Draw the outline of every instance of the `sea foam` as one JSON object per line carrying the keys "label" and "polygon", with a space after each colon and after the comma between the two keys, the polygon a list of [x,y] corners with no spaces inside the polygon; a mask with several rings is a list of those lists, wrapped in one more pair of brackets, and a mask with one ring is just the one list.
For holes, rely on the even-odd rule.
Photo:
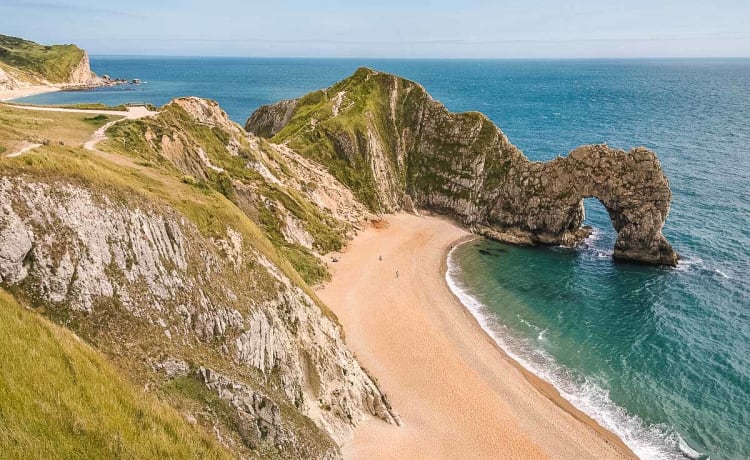
{"label": "sea foam", "polygon": [[518,337],[506,326],[479,300],[465,288],[459,278],[460,270],[455,260],[455,251],[461,245],[456,245],[449,252],[447,261],[446,282],[454,294],[476,319],[482,328],[506,353],[523,367],[554,386],[562,397],[617,436],[641,459],[697,459],[708,460],[709,457],[694,450],[672,427],[661,424],[648,424],[636,415],[629,413],[610,399],[608,391],[591,379],[577,374],[573,371],[557,363],[553,357],[527,340]]}

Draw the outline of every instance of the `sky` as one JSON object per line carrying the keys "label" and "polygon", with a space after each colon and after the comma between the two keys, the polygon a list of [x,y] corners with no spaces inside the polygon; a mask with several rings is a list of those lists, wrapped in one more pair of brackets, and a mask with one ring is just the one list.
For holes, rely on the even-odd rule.
{"label": "sky", "polygon": [[0,0],[0,34],[19,36],[45,44],[74,43],[94,54],[292,57],[512,58],[696,57],[750,57],[750,0],[566,0],[450,0],[377,0],[366,2],[351,0],[127,0],[112,2],[97,0],[52,0],[44,1]]}

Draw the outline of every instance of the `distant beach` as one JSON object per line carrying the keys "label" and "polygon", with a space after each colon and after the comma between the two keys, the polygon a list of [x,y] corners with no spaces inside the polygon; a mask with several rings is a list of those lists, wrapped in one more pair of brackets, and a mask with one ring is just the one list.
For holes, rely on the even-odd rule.
{"label": "distant beach", "polygon": [[8,90],[0,91],[0,102],[26,97],[60,91],[63,89],[59,87],[44,85],[34,85],[36,86],[31,86]]}
{"label": "distant beach", "polygon": [[372,419],[357,429],[353,440],[343,447],[347,458],[497,458],[502,455],[517,458],[634,458],[632,452],[616,437],[562,399],[552,387],[522,368],[505,354],[481,328],[473,316],[450,291],[445,278],[447,253],[456,244],[472,235],[443,218],[399,214],[386,217],[388,224],[385,228],[369,228],[362,232],[331,266],[334,279],[317,293],[337,314],[347,334],[347,342],[366,368],[377,378],[401,417],[404,426],[396,427]]}

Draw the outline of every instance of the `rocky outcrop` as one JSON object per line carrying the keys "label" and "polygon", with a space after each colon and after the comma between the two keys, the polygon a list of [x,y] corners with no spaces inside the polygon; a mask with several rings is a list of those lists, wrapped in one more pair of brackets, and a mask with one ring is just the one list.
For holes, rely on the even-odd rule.
{"label": "rocky outcrop", "polygon": [[96,74],[91,71],[89,58],[87,53],[84,51],[80,62],[72,68],[70,75],[66,83],[73,85],[79,85],[83,86],[101,83],[102,81]]}
{"label": "rocky outcrop", "polygon": [[352,192],[321,165],[307,159],[283,145],[273,145],[248,133],[239,125],[231,121],[215,101],[192,97],[174,99],[162,108],[159,114],[149,119],[118,123],[107,135],[125,151],[133,150],[128,144],[134,132],[146,141],[137,154],[144,160],[155,162],[169,162],[190,180],[194,179],[213,187],[234,201],[245,214],[266,230],[273,243],[288,254],[293,265],[300,271],[307,282],[313,285],[327,279],[327,270],[317,255],[342,248],[348,236],[352,235],[367,216],[367,210],[354,196]]}
{"label": "rocky outcrop", "polygon": [[60,87],[67,89],[82,89],[103,86],[109,86],[124,83],[124,80],[113,79],[107,76],[100,77],[91,71],[89,58],[86,52],[74,45],[57,45],[45,46],[30,41],[15,37],[0,35],[0,91],[6,91],[36,85]]}
{"label": "rocky outcrop", "polygon": [[7,70],[0,66],[0,91],[5,91],[17,89],[28,85],[28,84],[12,74],[12,72]]}
{"label": "rocky outcrop", "polygon": [[476,231],[503,241],[520,244],[575,245],[588,234],[582,227],[584,198],[595,197],[604,204],[618,233],[614,258],[654,264],[676,265],[678,256],[663,236],[662,229],[669,210],[671,195],[668,182],[655,154],[643,147],[626,152],[603,145],[583,147],[547,163],[529,161],[490,120],[480,113],[451,113],[416,83],[390,75],[362,68],[351,77],[329,88],[302,97],[295,103],[288,101],[260,108],[247,122],[246,130],[261,135],[273,135],[271,142],[282,143],[305,156],[325,164],[333,174],[349,186],[374,210],[388,212],[414,206],[453,216]]}
{"label": "rocky outcrop", "polygon": [[284,100],[272,105],[262,106],[251,115],[247,122],[248,126],[255,127],[252,131],[255,135],[267,138],[272,137],[278,133],[290,120],[297,104],[297,100]]}
{"label": "rocky outcrop", "polygon": [[[120,367],[149,386],[155,385],[171,399],[187,397],[182,393],[173,394],[169,382],[159,386],[160,378],[195,378],[232,407],[235,415],[208,428],[225,441],[236,437],[245,450],[263,449],[285,458],[327,458],[339,456],[337,444],[350,437],[353,427],[370,415],[394,424],[397,420],[384,396],[346,347],[334,317],[275,260],[266,240],[260,239],[247,220],[227,222],[224,235],[207,236],[193,221],[172,207],[132,191],[118,192],[108,186],[103,194],[61,178],[53,180],[0,175],[0,284],[22,296],[114,358]],[[211,406],[205,410],[212,418],[227,411]],[[187,406],[207,404],[210,399],[198,399]],[[164,360],[162,354],[168,351],[171,359]]]}

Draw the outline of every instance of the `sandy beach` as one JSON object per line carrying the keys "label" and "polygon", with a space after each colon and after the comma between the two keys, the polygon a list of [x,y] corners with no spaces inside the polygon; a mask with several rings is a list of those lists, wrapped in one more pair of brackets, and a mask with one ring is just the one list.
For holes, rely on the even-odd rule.
{"label": "sandy beach", "polygon": [[36,86],[31,86],[9,90],[0,91],[0,102],[7,101],[23,97],[40,94],[59,91],[63,88],[53,86],[43,85],[34,85]]}
{"label": "sandy beach", "polygon": [[334,279],[317,293],[337,314],[344,328],[348,343],[366,369],[376,377],[402,419],[403,427],[392,426],[373,418],[357,427],[353,439],[344,446],[345,457],[358,459],[459,458],[483,459],[498,458],[634,458],[632,452],[615,436],[561,398],[554,388],[523,369],[501,350],[451,292],[445,280],[447,251],[460,240],[472,237],[465,231],[443,218],[400,214],[387,216],[387,228],[370,228],[360,233],[336,263],[330,263]]}

